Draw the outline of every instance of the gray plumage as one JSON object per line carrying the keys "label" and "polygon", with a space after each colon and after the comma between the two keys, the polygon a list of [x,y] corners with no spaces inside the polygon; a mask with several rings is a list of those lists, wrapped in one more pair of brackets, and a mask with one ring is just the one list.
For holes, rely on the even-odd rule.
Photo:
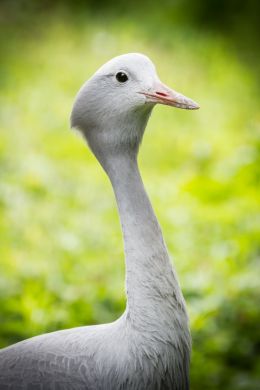
{"label": "gray plumage", "polygon": [[158,223],[144,188],[138,169],[137,158],[138,150],[148,118],[155,104],[159,103],[182,108],[195,109],[199,106],[191,100],[171,90],[160,82],[153,64],[146,56],[139,54],[127,54],[113,59],[100,68],[89,81],[84,84],[76,98],[71,117],[71,125],[80,131],[111,180],[118,206],[124,239],[126,268],[126,283],[127,305],[124,314],[113,323],[101,325],[82,327],[45,334],[21,342],[0,351],[0,390],[9,389],[74,390],[139,390],[143,389],[158,390],[166,389],[185,390],[189,389],[189,364],[191,343],[185,303]]}

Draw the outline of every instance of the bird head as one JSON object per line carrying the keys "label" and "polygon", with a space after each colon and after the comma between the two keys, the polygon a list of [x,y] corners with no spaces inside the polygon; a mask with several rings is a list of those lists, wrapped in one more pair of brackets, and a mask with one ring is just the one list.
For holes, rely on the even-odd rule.
{"label": "bird head", "polygon": [[71,116],[71,127],[79,129],[87,140],[90,147],[99,159],[106,154],[130,151],[137,153],[149,115],[156,104],[162,104],[185,109],[199,109],[198,104],[186,97],[176,92],[165,85],[158,78],[155,67],[149,58],[144,55],[136,53],[131,53],[116,57],[104,64],[82,87],[76,97]]}

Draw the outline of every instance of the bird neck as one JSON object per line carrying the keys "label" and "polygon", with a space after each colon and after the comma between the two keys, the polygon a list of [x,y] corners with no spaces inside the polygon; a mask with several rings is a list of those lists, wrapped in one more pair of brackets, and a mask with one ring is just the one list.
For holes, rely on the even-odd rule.
{"label": "bird neck", "polygon": [[158,306],[163,318],[174,315],[174,308],[181,308],[185,313],[184,303],[177,279],[169,259],[169,257],[159,224],[155,215],[148,197],[144,188],[138,167],[136,153],[131,154],[116,154],[107,161],[105,169],[111,181],[116,197],[124,239],[124,243],[126,266],[126,282],[127,304],[126,313],[128,317],[138,321],[145,327],[145,317],[151,326],[152,319],[158,324]]}

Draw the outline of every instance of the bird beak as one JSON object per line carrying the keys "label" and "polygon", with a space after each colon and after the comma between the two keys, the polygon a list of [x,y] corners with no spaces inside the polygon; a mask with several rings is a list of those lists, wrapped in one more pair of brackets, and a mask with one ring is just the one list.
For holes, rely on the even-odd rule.
{"label": "bird beak", "polygon": [[147,92],[139,92],[142,94],[146,96],[146,102],[155,103],[172,106],[175,107],[179,108],[192,110],[199,109],[200,107],[197,103],[181,94],[171,89],[165,85],[161,83],[157,83],[154,89],[154,90]]}

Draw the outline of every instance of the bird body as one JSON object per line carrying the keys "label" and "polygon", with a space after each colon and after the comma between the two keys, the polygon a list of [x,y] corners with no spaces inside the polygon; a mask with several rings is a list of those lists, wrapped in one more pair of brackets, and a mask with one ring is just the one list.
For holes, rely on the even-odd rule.
{"label": "bird body", "polygon": [[[166,334],[167,340],[158,339],[157,335],[144,329],[136,329],[124,315],[120,319],[110,324],[77,328],[55,332],[26,340],[6,349],[4,359],[1,363],[1,371],[0,390],[5,389],[4,385],[9,385],[8,389],[20,389],[19,384],[26,384],[21,389],[41,388],[46,389],[83,390],[143,389],[188,389],[188,378],[186,374],[189,359],[188,352],[188,345],[186,351],[181,350],[181,345],[170,345],[169,330]],[[179,368],[187,358],[186,366],[181,373]],[[178,357],[180,353],[184,354],[178,362]],[[178,342],[176,334],[174,342]]]}
{"label": "bird body", "polygon": [[0,351],[0,389],[34,389],[117,390],[121,389],[132,390],[150,389],[155,390],[187,390],[189,386],[189,360],[191,343],[185,303],[163,239],[162,233],[143,185],[137,162],[138,149],[151,111],[156,103],[192,109],[198,108],[197,104],[160,83],[152,61],[140,54],[128,54],[115,58],[100,68],[78,93],[73,109],[71,119],[72,126],[80,130],[111,181],[117,202],[124,239],[126,270],[126,287],[127,303],[125,312],[119,319],[110,324],[82,327],[59,331],[35,337],[21,342]]}

